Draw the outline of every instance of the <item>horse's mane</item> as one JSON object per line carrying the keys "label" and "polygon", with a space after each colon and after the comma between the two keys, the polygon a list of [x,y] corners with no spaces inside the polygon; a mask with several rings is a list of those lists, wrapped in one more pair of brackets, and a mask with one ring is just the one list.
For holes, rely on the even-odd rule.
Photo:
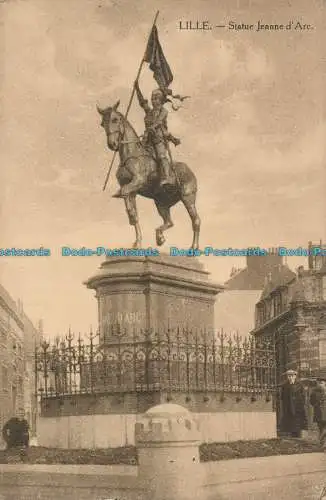
{"label": "horse's mane", "polygon": [[[139,140],[141,142],[140,136],[137,133],[133,126],[125,116],[119,111],[115,110],[115,111],[122,119],[124,123],[124,125],[127,125],[129,127]],[[112,113],[112,110],[111,111]]]}

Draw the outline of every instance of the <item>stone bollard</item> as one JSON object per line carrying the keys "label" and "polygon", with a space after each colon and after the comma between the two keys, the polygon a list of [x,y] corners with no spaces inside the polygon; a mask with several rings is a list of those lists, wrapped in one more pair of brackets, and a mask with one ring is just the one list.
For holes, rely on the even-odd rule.
{"label": "stone bollard", "polygon": [[203,467],[199,460],[199,445],[201,441],[201,437],[198,426],[190,412],[181,406],[174,404],[169,403],[156,406],[148,410],[139,422],[135,426],[135,440],[138,452],[139,472],[139,479],[145,482],[147,494],[146,500],[204,500],[204,495],[202,490],[203,478]]}

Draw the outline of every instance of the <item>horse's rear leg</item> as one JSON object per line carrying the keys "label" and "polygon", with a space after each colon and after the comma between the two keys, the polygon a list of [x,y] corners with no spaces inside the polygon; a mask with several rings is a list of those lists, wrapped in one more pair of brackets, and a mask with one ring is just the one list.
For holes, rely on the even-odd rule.
{"label": "horse's rear leg", "polygon": [[142,240],[142,236],[140,227],[138,219],[138,216],[136,202],[136,195],[131,195],[125,198],[124,198],[126,210],[128,215],[129,223],[130,225],[134,226],[136,235],[136,239],[133,245],[133,248],[141,248]]}
{"label": "horse's rear leg", "polygon": [[174,225],[171,219],[170,210],[170,208],[155,201],[156,206],[158,211],[160,215],[163,219],[163,225],[159,226],[156,230],[156,242],[158,246],[160,246],[165,242],[164,231],[170,228]]}
{"label": "horse's rear leg", "polygon": [[193,236],[192,246],[191,248],[195,249],[199,249],[199,238],[200,228],[201,222],[195,205],[196,199],[196,193],[192,193],[182,197],[182,201],[184,205],[188,212],[192,222]]}

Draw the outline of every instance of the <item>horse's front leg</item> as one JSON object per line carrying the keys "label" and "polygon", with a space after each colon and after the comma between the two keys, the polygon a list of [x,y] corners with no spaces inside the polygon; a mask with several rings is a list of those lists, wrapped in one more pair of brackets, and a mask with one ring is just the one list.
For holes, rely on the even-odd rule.
{"label": "horse's front leg", "polygon": [[130,161],[127,168],[132,178],[128,184],[124,184],[120,189],[113,197],[120,198],[126,198],[132,195],[136,195],[139,190],[145,183],[145,178],[142,170],[140,167],[140,161],[134,162]]}
{"label": "horse's front leg", "polygon": [[128,195],[130,196],[124,198],[126,210],[128,215],[129,223],[130,225],[134,226],[135,229],[136,239],[133,245],[133,248],[141,248],[142,240],[142,235],[138,219],[137,207],[136,202],[136,195]]}

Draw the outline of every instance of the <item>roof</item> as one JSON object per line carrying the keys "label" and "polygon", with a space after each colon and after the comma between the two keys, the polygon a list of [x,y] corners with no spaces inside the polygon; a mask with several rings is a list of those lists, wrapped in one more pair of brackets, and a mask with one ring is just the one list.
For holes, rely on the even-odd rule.
{"label": "roof", "polygon": [[292,281],[296,278],[296,273],[293,272],[287,265],[283,265],[278,268],[276,268],[275,272],[271,275],[269,280],[266,285],[265,285],[261,295],[260,300],[262,300],[270,295],[271,292],[282,286],[286,286]]}
{"label": "roof", "polygon": [[264,272],[260,271],[250,270],[246,268],[242,270],[233,276],[224,284],[228,290],[258,290],[263,291],[266,287],[266,279],[269,273],[270,274],[272,286],[268,288],[269,292],[276,287],[286,284],[293,279],[296,275],[287,265],[283,264],[265,270]]}
{"label": "roof", "polygon": [[34,325],[31,319],[27,315],[23,309],[19,310],[19,304],[13,299],[9,293],[4,287],[4,286],[0,284],[0,297],[6,305],[7,308],[9,308],[14,317],[19,321],[22,328],[25,329],[26,327],[36,332],[38,332]]}
{"label": "roof", "polygon": [[225,286],[230,290],[262,290],[264,283],[264,278],[257,273],[250,271],[247,267],[233,276],[227,281],[225,282]]}
{"label": "roof", "polygon": [[3,286],[0,283],[0,296],[11,310],[17,314],[18,314],[17,305],[15,301]]}

